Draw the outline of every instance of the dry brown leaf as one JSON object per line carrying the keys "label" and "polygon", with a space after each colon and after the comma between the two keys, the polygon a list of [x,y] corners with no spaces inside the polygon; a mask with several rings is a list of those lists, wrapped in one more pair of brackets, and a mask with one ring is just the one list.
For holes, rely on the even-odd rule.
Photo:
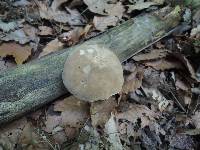
{"label": "dry brown leaf", "polygon": [[70,1],[68,0],[53,0],[51,7],[54,11],[58,10],[59,7],[64,3]]}
{"label": "dry brown leaf", "polygon": [[79,40],[82,35],[84,35],[84,29],[81,27],[77,27],[72,30],[67,32],[65,32],[61,35],[58,37],[61,38],[63,42],[64,42],[69,46],[73,45],[79,42]]}
{"label": "dry brown leaf", "polygon": [[21,44],[25,44],[31,41],[29,40],[32,40],[31,37],[27,36],[23,29],[20,29],[10,32],[4,36],[0,38],[2,41],[8,41],[6,42],[11,41],[15,41]]}
{"label": "dry brown leaf", "polygon": [[53,133],[53,138],[55,142],[61,145],[62,144],[67,141],[67,137],[64,130],[57,132],[54,134]]}
{"label": "dry brown leaf", "polygon": [[95,13],[103,15],[115,16],[119,18],[120,20],[122,16],[124,11],[125,11],[124,7],[121,2],[115,3],[117,4],[111,3],[110,2],[112,1],[108,0],[84,0],[85,4],[88,6],[89,10]]}
{"label": "dry brown leaf", "polygon": [[5,57],[9,55],[14,57],[17,64],[21,64],[28,59],[31,54],[31,47],[28,45],[20,45],[13,42],[11,43],[4,43],[0,45],[0,55],[1,57]]}
{"label": "dry brown leaf", "polygon": [[116,114],[116,118],[119,120],[120,119],[124,119],[129,121],[133,123],[135,123],[139,120],[137,119],[141,119],[141,126],[142,128],[148,125],[153,121],[154,121],[157,116],[157,114],[144,105],[133,104],[129,104],[129,106],[128,110],[125,111],[120,113]]}
{"label": "dry brown leaf", "polygon": [[154,1],[148,2],[150,1],[145,2],[141,2],[141,1],[136,2],[136,4],[132,5],[127,5],[128,7],[128,13],[130,13],[135,10],[140,10],[148,8],[153,5],[160,5],[164,3],[164,0],[160,1]]}
{"label": "dry brown leaf", "polygon": [[140,87],[141,87],[142,83],[143,76],[144,70],[144,69],[140,67],[136,67],[135,71],[130,74],[131,75],[125,76],[125,80],[122,88],[122,92],[128,94],[129,92],[133,92]]}
{"label": "dry brown leaf", "polygon": [[69,125],[71,127],[82,127],[83,125],[89,117],[89,107],[88,103],[79,100],[73,96],[70,96],[61,101],[56,102],[54,106],[54,111],[58,111],[61,112],[62,121],[62,125]]}
{"label": "dry brown leaf", "polygon": [[184,91],[188,91],[190,88],[190,86],[186,83],[178,78],[176,78],[176,80],[175,85],[177,89],[180,89]]}
{"label": "dry brown leaf", "polygon": [[66,126],[65,128],[65,132],[68,139],[73,139],[77,136],[78,132],[78,129],[73,127]]}
{"label": "dry brown leaf", "polygon": [[31,123],[27,123],[23,129],[22,133],[19,139],[19,143],[22,144],[23,147],[29,150],[36,150],[34,149],[41,150],[48,150],[49,146],[48,148],[48,143],[41,142],[41,140],[40,135],[39,135],[34,132],[34,129]]}
{"label": "dry brown leaf", "polygon": [[193,67],[190,62],[185,56],[181,55],[176,55],[177,58],[180,59],[180,60],[185,66],[188,70],[189,74],[190,72],[191,78],[192,78],[198,82],[200,82],[200,81],[196,76],[196,74]]}
{"label": "dry brown leaf", "polygon": [[41,35],[52,35],[53,33],[53,29],[47,26],[40,26],[38,27],[40,31],[38,34]]}
{"label": "dry brown leaf", "polygon": [[27,121],[25,117],[20,119],[19,119],[5,126],[1,126],[0,131],[0,145],[1,145],[8,148],[9,149],[14,149],[16,145],[18,142],[19,138],[22,133],[23,129],[27,123]]}
{"label": "dry brown leaf", "polygon": [[56,127],[61,124],[62,119],[61,116],[52,115],[54,116],[48,115],[46,121],[45,120],[45,125],[44,130],[49,133],[51,133],[55,127]]}
{"label": "dry brown leaf", "polygon": [[48,43],[41,53],[40,52],[39,58],[46,55],[51,53],[62,49],[64,45],[63,43],[58,40],[58,38],[57,38],[53,40]]}
{"label": "dry brown leaf", "polygon": [[49,20],[54,20],[58,22],[65,23],[67,23],[71,25],[84,25],[82,24],[86,21],[84,19],[79,12],[75,9],[72,10],[66,7],[66,10],[68,11],[61,11],[58,9],[60,5],[64,2],[66,1],[62,0],[61,2],[57,1],[52,3],[51,7],[48,7],[48,4],[44,2],[38,1],[37,2],[38,7],[39,5],[39,9],[40,17]]}
{"label": "dry brown leaf", "polygon": [[106,122],[107,122],[110,117],[111,113],[117,105],[117,101],[116,103],[115,98],[111,97],[107,100],[103,101],[99,101],[91,103],[90,111],[92,123],[93,127],[95,127],[99,125],[102,126],[104,126]]}
{"label": "dry brown leaf", "polygon": [[173,60],[175,61],[170,61],[166,59],[158,59],[160,60],[156,60],[143,63],[146,65],[144,66],[150,66],[157,70],[161,70],[162,71],[170,69],[182,69],[185,67],[180,63],[182,62],[180,62],[176,60],[177,61]]}
{"label": "dry brown leaf", "polygon": [[153,49],[155,50],[151,50],[149,53],[141,54],[133,56],[133,59],[136,61],[138,61],[151,60],[165,57],[168,53],[168,50],[164,49]]}
{"label": "dry brown leaf", "polygon": [[195,113],[192,117],[192,121],[197,129],[200,129],[200,111],[199,111],[195,112]]}
{"label": "dry brown leaf", "polygon": [[86,37],[88,33],[89,33],[93,26],[94,25],[88,24],[84,27],[84,28],[81,35],[85,37]]}
{"label": "dry brown leaf", "polygon": [[95,16],[93,20],[94,27],[98,30],[100,31],[104,31],[110,26],[116,26],[118,21],[119,21],[118,17],[114,16],[110,16],[100,17]]}

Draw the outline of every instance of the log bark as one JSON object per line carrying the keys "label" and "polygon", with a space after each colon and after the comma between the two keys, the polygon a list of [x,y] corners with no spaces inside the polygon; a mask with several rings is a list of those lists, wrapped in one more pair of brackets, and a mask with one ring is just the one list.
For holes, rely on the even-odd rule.
{"label": "log bark", "polygon": [[174,11],[168,15],[163,20],[163,18],[153,14],[146,14],[130,20],[124,23],[119,26],[113,28],[107,32],[100,35],[83,43],[60,51],[49,55],[35,61],[22,65],[18,66],[17,68],[8,70],[0,73],[0,124],[13,120],[27,112],[34,110],[54,100],[67,93],[67,91],[64,86],[62,82],[61,75],[64,63],[67,58],[68,54],[72,51],[84,45],[91,44],[98,44],[102,45],[107,48],[111,49],[119,58],[121,62],[125,61],[125,60],[145,47],[150,43],[157,40],[163,36],[174,27],[179,24],[180,17],[177,12]]}

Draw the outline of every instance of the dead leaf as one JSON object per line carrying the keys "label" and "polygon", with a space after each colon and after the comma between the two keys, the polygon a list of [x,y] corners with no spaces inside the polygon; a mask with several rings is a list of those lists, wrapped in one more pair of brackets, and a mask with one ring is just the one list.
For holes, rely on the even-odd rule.
{"label": "dead leaf", "polygon": [[11,42],[13,43],[4,43],[0,45],[0,55],[1,57],[5,57],[9,55],[13,56],[14,57],[17,64],[21,64],[28,59],[28,58],[31,54],[31,47],[28,45],[21,45]]}
{"label": "dead leaf", "polygon": [[156,59],[166,57],[167,53],[168,55],[168,50],[164,49],[153,49],[155,50],[151,50],[149,53],[141,54],[133,56],[133,59],[136,61],[138,61],[151,60]]}
{"label": "dead leaf", "polygon": [[192,29],[191,32],[190,36],[193,37],[200,38],[200,23],[197,27]]}
{"label": "dead leaf", "polygon": [[3,22],[0,18],[0,29],[4,31],[5,32],[7,32],[15,29],[20,25],[18,23],[14,21],[15,22],[7,22],[9,23]]}
{"label": "dead leaf", "polygon": [[[16,145],[18,142],[19,138],[22,133],[23,128],[24,128],[27,123],[27,122],[26,118],[23,118],[19,119],[5,126],[1,126],[0,129],[0,145],[2,145],[3,147],[7,147],[9,149],[14,149]],[[0,147],[1,149],[1,146]]]}
{"label": "dead leaf", "polygon": [[68,139],[74,139],[78,134],[78,129],[73,127],[66,126],[65,128],[65,132]]}
{"label": "dead leaf", "polygon": [[40,26],[38,27],[40,31],[38,34],[43,36],[46,35],[52,35],[53,33],[53,29],[47,26]]}
{"label": "dead leaf", "polygon": [[133,123],[135,123],[139,120],[137,119],[141,119],[141,126],[142,128],[148,125],[153,121],[155,120],[155,119],[158,115],[154,112],[144,105],[133,104],[129,104],[129,108],[126,111],[116,114],[116,118],[119,120],[120,119],[124,119],[129,121]]}
{"label": "dead leaf", "polygon": [[178,78],[176,78],[176,80],[175,85],[177,89],[180,89],[184,91],[188,91],[190,88],[190,87],[187,83],[183,81]]}
{"label": "dead leaf", "polygon": [[103,15],[115,16],[119,18],[120,19],[121,19],[124,11],[125,10],[124,7],[121,2],[115,3],[117,4],[113,3],[109,3],[112,1],[108,0],[84,0],[84,3],[88,6],[89,10],[95,13]]}
{"label": "dead leaf", "polygon": [[49,133],[51,133],[55,127],[56,127],[61,124],[61,120],[62,120],[61,116],[53,115],[54,116],[48,115],[47,116],[47,120],[46,118],[44,130]]}
{"label": "dead leaf", "polygon": [[82,34],[82,36],[87,37],[87,35],[90,31],[92,29],[93,25],[89,24],[87,24],[84,28]]}
{"label": "dead leaf", "polygon": [[51,53],[62,49],[64,45],[63,43],[58,40],[58,38],[57,38],[53,40],[48,43],[40,54],[39,57],[39,58],[46,55]]}
{"label": "dead leaf", "polygon": [[57,5],[61,5],[64,1],[63,0],[60,2],[52,3],[51,7],[48,7],[48,4],[40,1],[37,1],[39,8],[40,17],[49,20],[54,20],[58,22],[64,23],[68,23],[70,25],[83,25],[85,22],[84,18],[83,18],[79,12],[75,9],[72,10],[66,7],[67,12],[65,11],[61,11],[57,8],[60,7]]}
{"label": "dead leaf", "polygon": [[29,42],[31,40],[29,36],[27,36],[23,30],[24,29],[20,29],[16,30],[12,32],[11,32],[5,36],[1,38],[1,40],[6,41],[15,41],[20,43],[21,44],[25,44]]}
{"label": "dead leaf", "polygon": [[3,60],[3,58],[0,58],[0,72],[7,69],[16,67],[16,64],[13,62],[11,62]]}
{"label": "dead leaf", "polygon": [[70,1],[68,0],[53,0],[53,1],[51,5],[52,10],[54,11],[58,10],[60,6],[64,3]]}
{"label": "dead leaf", "polygon": [[18,7],[19,6],[20,7],[24,7],[32,4],[28,1],[26,0],[18,0],[20,1],[16,1],[11,5]]}
{"label": "dead leaf", "polygon": [[133,92],[140,87],[141,87],[142,83],[143,75],[144,71],[143,68],[139,67],[136,67],[135,71],[133,72],[129,75],[125,76],[125,80],[122,88],[122,92],[128,94],[129,92]]}
{"label": "dead leaf", "polygon": [[42,150],[47,150],[48,148],[48,143],[41,142],[40,135],[37,135],[34,131],[34,129],[31,123],[27,123],[23,129],[23,131],[19,139],[19,143],[22,144],[23,147],[30,150],[35,150],[33,149]]}
{"label": "dead leaf", "polygon": [[107,122],[110,117],[111,113],[117,105],[117,101],[116,103],[115,98],[111,97],[107,100],[103,101],[99,101],[91,103],[90,111],[92,123],[93,127],[95,127],[99,125],[100,126],[104,126],[106,122]]}
{"label": "dead leaf", "polygon": [[137,2],[136,4],[132,5],[127,5],[128,7],[128,13],[130,13],[135,10],[140,10],[148,8],[153,5],[161,5],[159,3],[153,2],[139,2],[141,1]]}
{"label": "dead leaf", "polygon": [[56,102],[54,106],[54,111],[58,111],[61,112],[62,121],[62,125],[69,125],[71,127],[82,127],[83,125],[89,117],[89,107],[88,103],[84,102],[79,100],[73,96],[70,96],[61,101]]}
{"label": "dead leaf", "polygon": [[62,144],[65,142],[67,142],[67,140],[68,140],[66,135],[63,129],[62,131],[56,132],[57,133],[53,134],[53,138],[55,142],[61,145]]}
{"label": "dead leaf", "polygon": [[192,117],[192,121],[197,129],[200,129],[200,111],[199,111],[195,112],[195,113]]}
{"label": "dead leaf", "polygon": [[188,70],[189,74],[190,72],[191,78],[192,78],[198,82],[200,82],[200,81],[197,77],[194,69],[192,65],[188,59],[184,56],[180,55],[176,55],[177,59],[179,59],[185,66]]}
{"label": "dead leaf", "polygon": [[182,69],[184,68],[182,64],[180,64],[182,63],[176,60],[172,61],[170,61],[166,59],[158,59],[160,60],[156,60],[143,63],[146,65],[144,66],[150,66],[157,70],[161,70],[162,71],[170,69]]}
{"label": "dead leaf", "polygon": [[25,24],[23,28],[23,30],[27,37],[28,36],[30,40],[30,45],[34,51],[34,52],[38,50],[38,48],[37,50],[40,39],[38,36],[38,29],[28,24]]}
{"label": "dead leaf", "polygon": [[61,38],[63,42],[67,44],[69,46],[73,45],[79,42],[80,37],[84,34],[84,29],[81,27],[76,27],[72,30],[67,32],[65,32],[58,37]]}
{"label": "dead leaf", "polygon": [[105,127],[105,132],[108,136],[108,140],[110,143],[109,149],[118,150],[123,150],[123,147],[119,137],[118,129],[117,128],[117,124],[115,118],[113,114],[112,113],[110,119],[106,122]]}
{"label": "dead leaf", "polygon": [[100,31],[104,31],[110,26],[116,26],[117,22],[119,21],[118,17],[114,16],[110,16],[100,17],[95,16],[93,20],[93,23],[95,28]]}

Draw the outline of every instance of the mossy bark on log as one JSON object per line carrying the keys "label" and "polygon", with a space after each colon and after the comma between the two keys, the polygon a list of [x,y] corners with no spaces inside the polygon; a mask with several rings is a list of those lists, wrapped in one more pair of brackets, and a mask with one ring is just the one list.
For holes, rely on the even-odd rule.
{"label": "mossy bark on log", "polygon": [[104,33],[83,43],[60,51],[49,55],[35,61],[22,65],[18,66],[17,68],[8,70],[0,73],[0,124],[7,122],[16,118],[20,116],[29,111],[34,110],[47,103],[52,101],[61,96],[67,93],[67,91],[64,86],[62,82],[61,75],[65,60],[70,52],[84,45],[91,44],[99,44],[111,49],[119,58],[121,62],[122,62],[146,46],[153,41],[155,41],[178,24],[179,24],[180,17],[178,13],[174,12],[169,15],[163,19],[163,18],[152,14],[148,14],[137,17],[126,22],[119,26],[115,27]]}

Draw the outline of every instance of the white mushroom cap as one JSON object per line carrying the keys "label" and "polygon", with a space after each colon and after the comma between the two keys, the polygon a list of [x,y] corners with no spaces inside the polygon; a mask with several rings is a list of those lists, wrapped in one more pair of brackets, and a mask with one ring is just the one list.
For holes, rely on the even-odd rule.
{"label": "white mushroom cap", "polygon": [[68,90],[70,92],[76,97],[82,100],[91,102],[99,100],[103,100],[107,99],[111,96],[121,91],[124,80],[123,77],[123,70],[120,62],[117,56],[111,51],[105,48],[101,47],[97,45],[85,45],[78,49],[71,52],[67,59],[65,63],[63,72],[62,76],[63,82],[65,86]]}

